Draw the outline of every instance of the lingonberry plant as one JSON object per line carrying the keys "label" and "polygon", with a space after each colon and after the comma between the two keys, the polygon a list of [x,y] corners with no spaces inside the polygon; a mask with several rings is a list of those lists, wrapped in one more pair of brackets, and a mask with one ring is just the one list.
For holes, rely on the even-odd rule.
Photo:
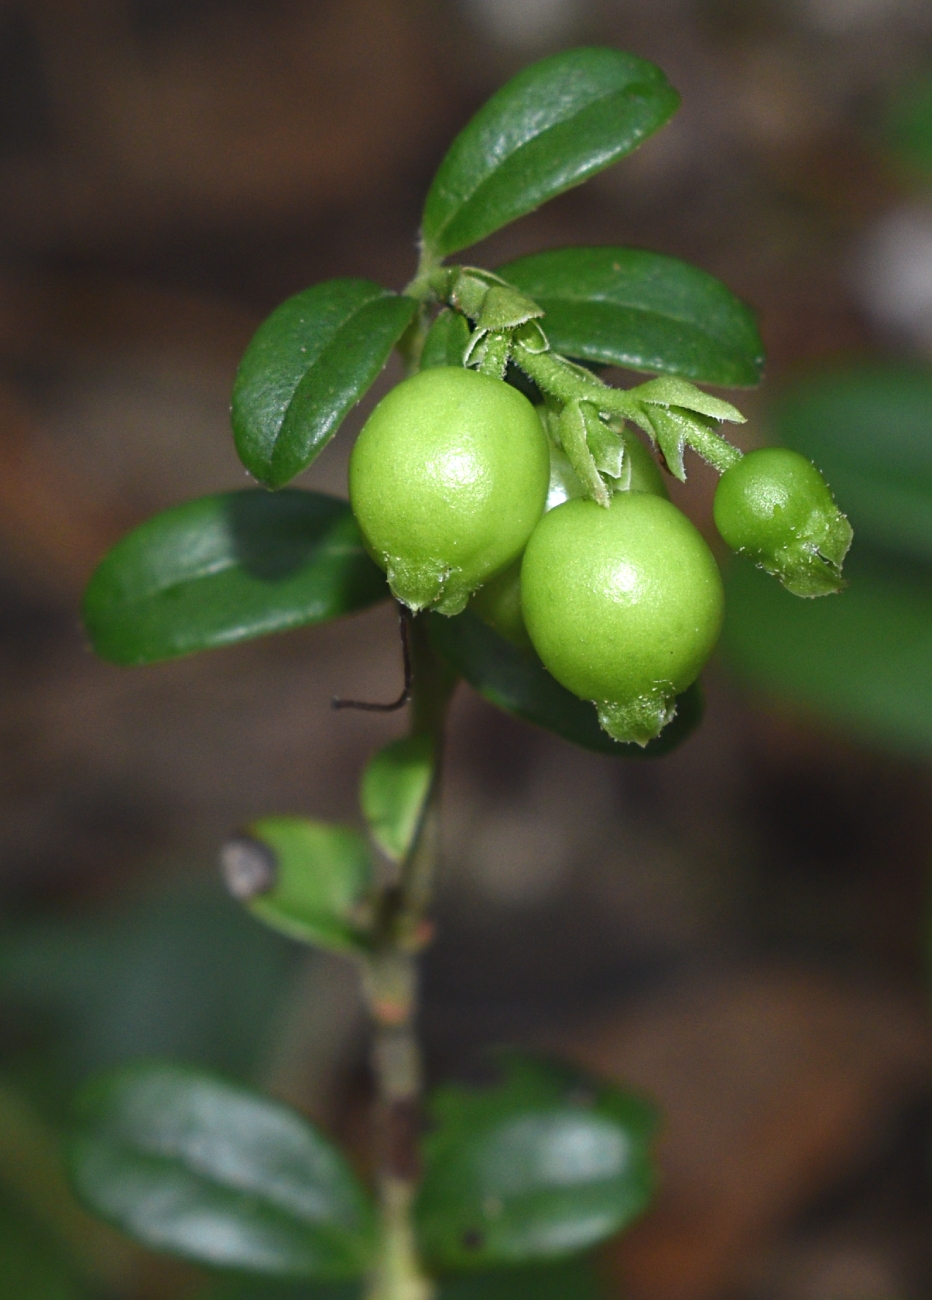
{"label": "lingonberry plant", "polygon": [[[423,1300],[462,1272],[481,1277],[483,1295],[547,1294],[547,1274],[516,1269],[554,1265],[555,1295],[586,1294],[558,1262],[584,1253],[639,1214],[650,1198],[652,1111],[643,1101],[555,1062],[510,1052],[499,1056],[497,1081],[482,1088],[440,1087],[424,1099],[416,1031],[417,957],[431,938],[430,910],[439,835],[440,766],[446,709],[460,677],[498,706],[583,746],[627,758],[662,753],[680,741],[699,720],[698,676],[718,637],[724,596],[716,562],[701,534],[671,502],[643,433],[670,474],[684,480],[687,447],[723,474],[714,512],[724,539],[804,596],[836,591],[851,532],[816,469],[793,452],[740,453],[718,430],[740,412],[694,385],[747,386],[759,381],[763,353],[751,312],[712,276],[668,256],[620,247],[562,249],[525,257],[492,271],[445,260],[630,153],[677,109],[678,97],[656,66],[611,48],[565,51],[524,71],[495,95],[455,140],[430,187],[422,221],[419,267],[400,295],[362,279],[338,279],[304,290],[275,310],[248,346],[233,387],[232,420],[238,455],[263,487],[191,501],[145,522],[106,555],[89,584],[83,615],[96,651],[121,664],[144,664],[332,618],[394,596],[400,613],[406,688],[394,707],[409,706],[411,734],[376,753],[361,776],[361,806],[369,833],[280,814],[259,819],[221,851],[227,886],[259,922],[355,961],[374,1028],[375,1107],[371,1191],[329,1140],[294,1113],[237,1085],[173,1063],[142,1063],[97,1080],[80,1098],[70,1161],[76,1189],[95,1210],[142,1242],[228,1272],[322,1283],[358,1279],[370,1300]],[[287,486],[325,447],[397,346],[409,374],[372,412],[352,451],[348,502]],[[606,385],[596,372],[607,364],[656,376],[627,390]]]}

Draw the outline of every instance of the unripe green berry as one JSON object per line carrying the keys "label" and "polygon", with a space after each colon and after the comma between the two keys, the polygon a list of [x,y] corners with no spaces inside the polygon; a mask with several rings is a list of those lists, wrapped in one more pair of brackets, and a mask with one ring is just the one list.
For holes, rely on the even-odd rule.
{"label": "unripe green berry", "polygon": [[852,537],[851,526],[838,509],[821,474],[803,455],[786,448],[770,447],[752,451],[722,475],[714,499],[714,516],[717,528],[728,545],[774,575],[794,594],[810,597],[836,592],[844,586],[840,571]]}
{"label": "unripe green berry", "polygon": [[723,612],[723,589],[714,557],[694,525],[669,501],[649,493],[623,492],[613,495],[607,509],[589,500],[569,500],[543,516],[525,550],[521,574],[522,613],[530,638],[546,668],[569,690],[596,705],[602,727],[617,740],[647,744],[673,716],[676,696],[696,679],[718,638]]}
{"label": "unripe green berry", "polygon": [[360,433],[350,460],[349,489],[352,508],[372,555],[385,570],[394,595],[415,611],[429,607],[447,615],[460,612],[473,591],[518,558],[545,506],[549,477],[549,454],[546,436],[533,406],[520,392],[500,381],[456,366],[427,369],[401,383],[380,402]]}

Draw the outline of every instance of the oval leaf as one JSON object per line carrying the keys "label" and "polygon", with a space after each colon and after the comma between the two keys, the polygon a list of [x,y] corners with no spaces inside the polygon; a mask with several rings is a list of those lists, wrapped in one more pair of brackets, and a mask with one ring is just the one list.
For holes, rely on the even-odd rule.
{"label": "oval leaf", "polygon": [[565,51],[534,64],[513,78],[486,103],[457,137],[439,167],[426,200],[422,231],[427,254],[436,260],[472,244],[624,157],[667,121],[679,105],[679,97],[657,66],[616,49],[592,47]]}
{"label": "oval leaf", "polygon": [[518,259],[498,269],[498,274],[535,300],[546,311],[542,325],[554,350],[574,358],[652,373],[678,375],[694,381],[729,387],[757,385],[762,377],[764,351],[753,313],[723,283],[697,267],[672,257],[641,250],[613,247],[559,249]]}
{"label": "oval leaf", "polygon": [[617,1232],[645,1208],[654,1189],[649,1147],[655,1124],[654,1112],[645,1102],[613,1087],[597,1083],[564,1066],[509,1054],[501,1058],[504,1078],[488,1088],[445,1087],[434,1093],[428,1106],[434,1126],[423,1141],[424,1177],[416,1207],[416,1223],[421,1249],[434,1266],[464,1269],[557,1257],[583,1251]]}
{"label": "oval leaf", "polygon": [[392,861],[399,862],[406,857],[414,842],[432,783],[434,756],[433,742],[429,736],[420,735],[401,739],[385,747],[370,760],[363,775],[360,793],[362,810],[376,844]]}
{"label": "oval leaf", "polygon": [[704,710],[699,684],[691,686],[678,700],[677,714],[658,737],[644,747],[612,740],[599,726],[594,706],[572,695],[548,673],[540,662],[501,637],[469,610],[453,618],[430,614],[430,637],[436,649],[467,682],[492,704],[528,722],[541,726],[580,746],[614,756],[639,759],[661,756],[677,747],[697,726]]}
{"label": "oval leaf", "polygon": [[811,458],[823,472],[859,536],[878,545],[926,560],[932,560],[932,371],[918,367],[874,365],[846,369],[816,376],[787,389],[769,417],[780,440]]}
{"label": "oval leaf", "polygon": [[928,755],[932,749],[932,570],[889,561],[860,548],[848,562],[849,589],[829,600],[801,601],[784,591],[778,583],[750,565],[736,560],[727,573],[723,648],[729,661],[744,678],[772,693],[784,695],[829,716],[867,738],[906,752]]}
{"label": "oval leaf", "polygon": [[293,490],[272,495],[258,488],[195,499],[153,517],[125,537],[105,557],[92,576],[83,603],[83,621],[96,653],[116,663],[135,665],[154,662],[323,621],[365,607],[389,596],[384,576],[366,554],[348,503],[322,494]]}
{"label": "oval leaf", "polygon": [[247,348],[238,369],[232,397],[232,422],[236,447],[243,464],[261,483],[279,488],[307,467],[332,437],[345,416],[371,386],[418,307],[414,300],[391,293],[373,282],[359,279],[338,279],[319,284],[285,301],[260,327]]}
{"label": "oval leaf", "polygon": [[374,1214],[362,1189],[339,1151],[298,1114],[257,1094],[200,1071],[166,1063],[149,1063],[123,1068],[89,1085],[78,1100],[78,1129],[69,1147],[70,1170],[77,1192],[90,1208],[142,1244],[209,1265],[282,1277],[335,1279],[360,1275],[371,1259]]}
{"label": "oval leaf", "polygon": [[221,853],[221,867],[230,892],[246,904],[253,915],[272,928],[302,942],[338,951],[350,951],[366,946],[360,911],[372,880],[372,866],[364,839],[352,829],[288,816],[267,817],[252,824],[245,833],[228,841]]}

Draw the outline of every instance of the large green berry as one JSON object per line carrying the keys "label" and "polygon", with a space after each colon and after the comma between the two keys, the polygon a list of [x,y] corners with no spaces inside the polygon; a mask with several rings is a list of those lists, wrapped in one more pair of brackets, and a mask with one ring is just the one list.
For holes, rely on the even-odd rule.
{"label": "large green berry", "polygon": [[527,545],[520,575],[523,618],[535,649],[552,675],[577,696],[595,702],[602,728],[619,741],[647,744],[673,716],[676,696],[696,679],[718,638],[723,612],[723,589],[714,557],[694,525],[668,500],[646,492],[615,493],[607,509],[589,500],[570,500],[544,515]]}
{"label": "large green berry", "polygon": [[805,457],[790,449],[773,447],[753,450],[722,475],[714,500],[714,518],[720,534],[730,546],[776,576],[794,594],[811,597],[836,592],[844,586],[840,571],[853,535],[846,517],[839,511],[821,474]]}
{"label": "large green berry", "polygon": [[372,554],[385,570],[395,596],[414,610],[432,607],[447,615],[460,612],[471,592],[518,558],[543,510],[549,482],[548,441],[533,406],[520,392],[499,380],[457,367],[440,367],[421,372],[398,385],[380,402],[361,431],[350,460],[349,491],[353,510]]}

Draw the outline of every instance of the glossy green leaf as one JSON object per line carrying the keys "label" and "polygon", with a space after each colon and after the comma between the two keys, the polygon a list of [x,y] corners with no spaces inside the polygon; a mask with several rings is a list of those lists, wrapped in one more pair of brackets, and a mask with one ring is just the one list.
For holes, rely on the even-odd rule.
{"label": "glossy green leaf", "polygon": [[[578,1257],[529,1267],[512,1267],[444,1278],[438,1283],[437,1300],[601,1300],[605,1293],[600,1286],[596,1271],[589,1259]],[[362,1288],[357,1284],[316,1284],[309,1288],[307,1284],[286,1286],[268,1282],[239,1281],[223,1284],[198,1300],[361,1300]]]}
{"label": "glossy green leaf", "polygon": [[655,1124],[654,1112],[644,1101],[609,1085],[598,1083],[565,1066],[512,1054],[501,1056],[502,1080],[486,1088],[444,1087],[429,1098],[430,1128],[423,1142],[424,1177],[416,1207],[417,1236],[425,1256],[436,1266],[460,1270],[559,1257],[586,1250],[624,1227],[648,1205],[654,1184],[649,1147]]}
{"label": "glossy green leaf", "polygon": [[369,762],[363,775],[360,792],[361,806],[374,840],[386,855],[396,862],[404,860],[413,844],[432,782],[434,757],[433,744],[429,736],[420,735],[403,738],[390,744],[377,753]]}
{"label": "glossy green leaf", "polygon": [[467,319],[461,313],[448,309],[441,312],[428,331],[420,359],[420,369],[425,369],[448,366],[463,366],[471,331]]}
{"label": "glossy green leaf", "polygon": [[132,1065],[95,1081],[84,1090],[77,1104],[78,1128],[70,1144],[69,1161],[75,1188],[88,1207],[144,1245],[213,1266],[283,1277],[336,1279],[361,1275],[371,1257],[374,1217],[366,1196],[341,1154],[298,1114],[255,1093],[195,1069],[164,1063]]}
{"label": "glossy green leaf", "polygon": [[454,618],[430,615],[430,635],[435,648],[460,675],[491,703],[523,720],[545,728],[582,747],[615,756],[638,759],[660,756],[677,747],[698,726],[703,710],[701,691],[696,683],[679,698],[676,716],[657,739],[644,746],[614,742],[599,726],[594,705],[576,698],[553,678],[538,660],[501,637],[469,609]]}
{"label": "glossy green leaf", "polygon": [[744,679],[770,693],[789,698],[833,718],[865,737],[903,751],[929,755],[932,743],[932,569],[887,560],[856,544],[846,568],[850,586],[843,594],[814,601],[800,600],[785,592],[774,579],[738,559],[729,568],[726,583],[726,612],[723,648],[730,663]]}
{"label": "glossy green leaf", "polygon": [[260,482],[280,488],[309,465],[334,434],[345,416],[371,386],[417,309],[414,300],[396,295],[369,280],[337,279],[316,285],[287,300],[263,323],[248,346],[239,367],[232,396],[232,423],[237,450],[244,465]]}
{"label": "glossy green leaf", "polygon": [[221,865],[228,888],[263,923],[301,942],[338,951],[352,951],[365,945],[361,911],[372,880],[372,866],[364,839],[352,829],[291,816],[272,816],[255,821],[244,834],[229,839],[221,851]]}
{"label": "glossy green leaf", "polygon": [[700,382],[729,387],[757,385],[762,377],[764,349],[752,311],[723,284],[706,272],[679,259],[642,250],[617,247],[573,247],[527,256],[499,268],[497,273],[535,300],[546,311],[542,324],[553,349],[570,357],[652,373],[677,375]]}
{"label": "glossy green leaf", "polygon": [[360,534],[347,502],[317,493],[294,490],[273,494],[253,489],[199,498],[156,515],[127,535],[106,555],[93,574],[82,605],[84,624],[95,651],[105,659],[128,665],[150,663],[319,622],[369,606],[389,595],[384,576],[364,552]]}
{"label": "glossy green leaf", "polygon": [[565,51],[540,61],[518,74],[485,104],[454,141],[439,168],[426,199],[422,232],[428,254],[438,259],[474,243],[624,157],[667,121],[679,105],[678,95],[657,67],[631,54],[610,48],[590,47]]}
{"label": "glossy green leaf", "polygon": [[932,370],[918,367],[871,365],[820,374],[787,389],[770,414],[770,423],[781,441],[812,459],[824,474],[841,509],[849,516],[857,538],[925,560],[932,560]]}

